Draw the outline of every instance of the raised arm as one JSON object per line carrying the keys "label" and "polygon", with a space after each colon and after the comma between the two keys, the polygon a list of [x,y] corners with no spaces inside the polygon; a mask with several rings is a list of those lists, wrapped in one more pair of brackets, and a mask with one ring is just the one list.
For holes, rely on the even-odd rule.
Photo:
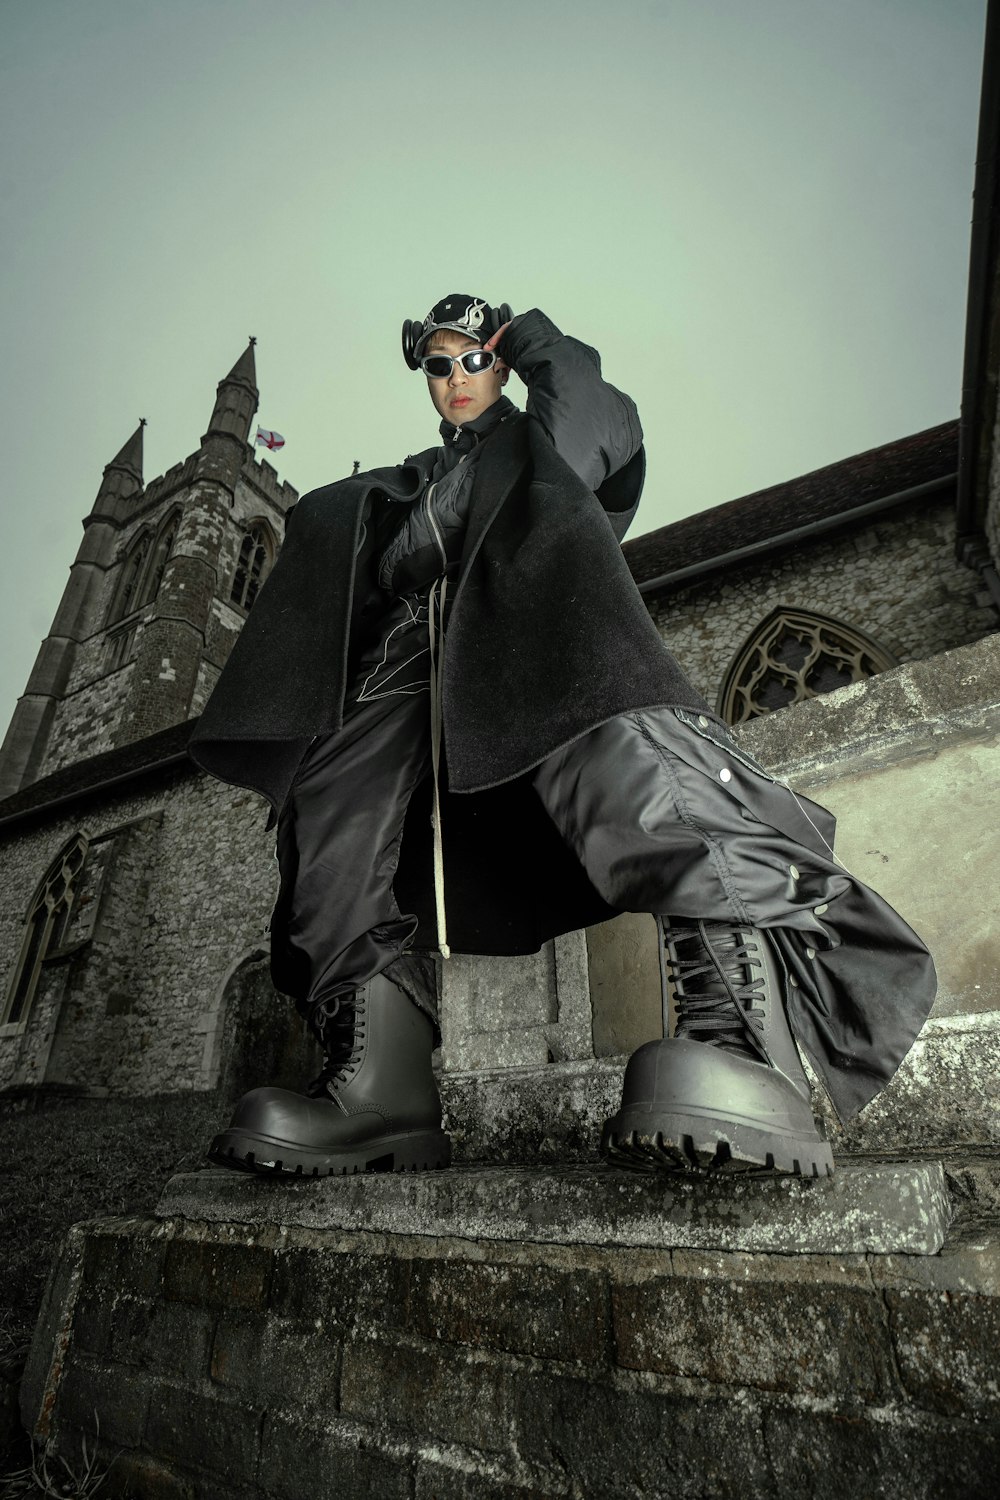
{"label": "raised arm", "polygon": [[633,400],[602,378],[598,351],[563,333],[537,308],[513,318],[485,346],[496,347],[500,358],[515,371],[528,387],[526,411],[538,420],[563,459],[594,490],[626,464],[642,446],[642,430]]}

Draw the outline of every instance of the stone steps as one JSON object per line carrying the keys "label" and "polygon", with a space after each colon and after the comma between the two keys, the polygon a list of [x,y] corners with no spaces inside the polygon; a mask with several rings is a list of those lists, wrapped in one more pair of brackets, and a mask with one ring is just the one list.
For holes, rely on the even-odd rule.
{"label": "stone steps", "polygon": [[831,1179],[816,1180],[751,1173],[705,1178],[635,1173],[603,1165],[460,1167],[446,1171],[299,1180],[282,1176],[263,1178],[219,1168],[175,1177],[167,1185],[156,1212],[159,1217],[250,1225],[266,1221],[319,1230],[344,1230],[569,1245],[712,1249],[779,1254],[881,1254],[934,1255],[942,1249],[953,1212],[942,1163],[844,1163]]}
{"label": "stone steps", "polygon": [[209,1170],[172,1179],[154,1217],[101,1221],[72,1230],[46,1297],[22,1390],[25,1425],[70,1457],[99,1416],[103,1452],[119,1453],[109,1493],[162,1494],[193,1500],[298,1500],[306,1494],[493,1500],[547,1496],[680,1500],[840,1500],[846,1494],[915,1500],[993,1495],[1000,1461],[1000,1166],[991,1152],[918,1161],[848,1160],[826,1184],[741,1176],[706,1182],[650,1178],[599,1166],[466,1168],[441,1173],[297,1182]]}
{"label": "stone steps", "polygon": [[[1000,1101],[995,1082],[1000,1072],[1000,1011],[929,1021],[889,1086],[846,1128],[841,1127],[819,1086],[814,1091],[814,1107],[825,1122],[836,1161],[845,1155],[892,1153],[918,1159],[937,1151],[1000,1149]],[[545,1065],[441,1073],[439,1085],[457,1161],[558,1162],[595,1159],[603,1121],[618,1111],[627,1057],[557,1062]]]}

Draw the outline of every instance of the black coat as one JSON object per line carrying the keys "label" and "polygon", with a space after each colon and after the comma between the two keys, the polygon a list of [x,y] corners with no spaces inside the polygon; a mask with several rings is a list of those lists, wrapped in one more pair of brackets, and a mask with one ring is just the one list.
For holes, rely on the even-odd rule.
{"label": "black coat", "polygon": [[[613,916],[555,832],[524,775],[547,755],[614,715],[640,707],[671,704],[711,713],[662,642],[628,570],[619,542],[634,514],[645,468],[642,450],[594,494],[562,460],[536,420],[522,414],[507,421],[485,446],[478,463],[459,577],[449,622],[444,665],[444,735],[448,790],[443,808],[449,935],[456,952],[502,953],[534,952],[546,938]],[[354,662],[376,629],[387,599],[375,582],[390,501],[421,493],[435,449],[394,468],[372,471],[310,493],[296,505],[279,558],[262,588],[190,742],[190,755],[205,771],[263,794],[278,811],[310,740],[338,729]],[[396,889],[401,907],[422,916],[420,940],[433,947],[427,788],[415,797],[405,829]]]}

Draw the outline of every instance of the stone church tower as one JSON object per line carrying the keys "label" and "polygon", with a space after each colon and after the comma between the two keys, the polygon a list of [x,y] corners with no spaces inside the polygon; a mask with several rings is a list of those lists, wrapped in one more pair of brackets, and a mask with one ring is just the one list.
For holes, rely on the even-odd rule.
{"label": "stone church tower", "polygon": [[104,472],[63,597],[0,751],[0,800],[64,767],[167,729],[199,714],[279,547],[285,514],[298,495],[269,465],[256,463],[247,439],[258,403],[253,338],[219,386],[208,428],[197,450],[148,486],[143,483],[143,420]]}

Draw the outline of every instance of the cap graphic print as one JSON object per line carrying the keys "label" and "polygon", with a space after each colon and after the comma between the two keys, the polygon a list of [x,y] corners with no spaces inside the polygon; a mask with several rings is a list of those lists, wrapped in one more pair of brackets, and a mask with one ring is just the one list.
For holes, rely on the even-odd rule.
{"label": "cap graphic print", "polygon": [[420,358],[432,334],[441,330],[450,330],[474,339],[478,342],[482,341],[481,331],[491,310],[486,301],[465,294],[453,293],[442,299],[432,308],[423,321],[422,332],[414,350],[416,358]]}

